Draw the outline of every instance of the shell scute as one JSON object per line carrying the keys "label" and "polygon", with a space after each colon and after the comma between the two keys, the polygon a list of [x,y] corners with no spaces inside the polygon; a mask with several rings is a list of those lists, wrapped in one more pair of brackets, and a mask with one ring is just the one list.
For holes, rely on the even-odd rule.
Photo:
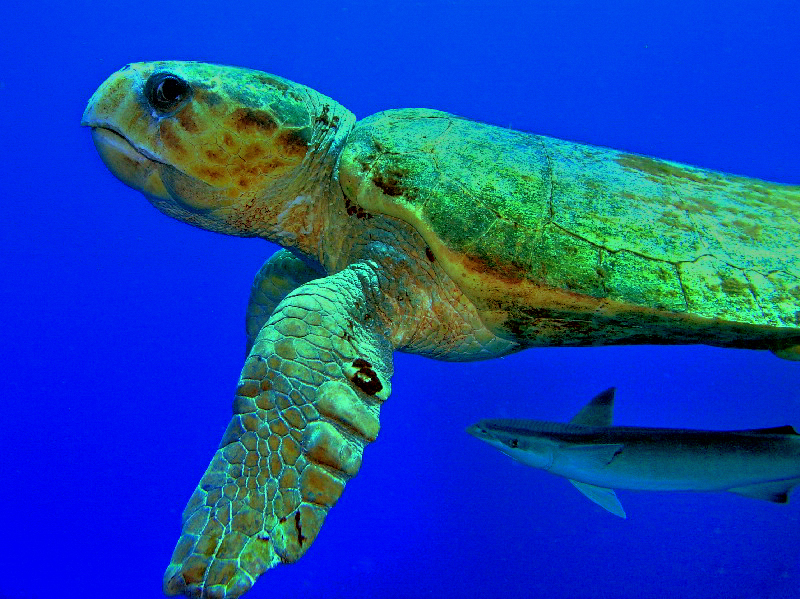
{"label": "shell scute", "polygon": [[658,313],[661,330],[644,331],[643,338],[670,336],[673,329],[686,330],[674,339],[693,339],[695,323],[677,316],[682,314],[706,323],[722,320],[756,326],[796,327],[796,300],[786,290],[800,286],[799,188],[735,176],[633,154],[504,129],[431,110],[413,109],[383,112],[363,120],[350,135],[340,161],[340,180],[348,201],[371,213],[388,215],[408,222],[421,234],[429,251],[498,330],[543,329],[527,338],[557,336],[555,322],[575,318],[577,313],[604,311],[605,324],[596,326],[598,338],[607,335],[615,314],[630,313],[622,326],[630,337],[634,322],[642,322],[644,312]]}

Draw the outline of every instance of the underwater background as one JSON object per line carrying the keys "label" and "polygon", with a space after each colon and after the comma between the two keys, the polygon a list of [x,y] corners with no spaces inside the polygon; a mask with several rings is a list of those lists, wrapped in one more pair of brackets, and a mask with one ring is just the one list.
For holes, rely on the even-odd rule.
{"label": "underwater background", "polygon": [[[702,0],[494,2],[282,2],[102,3],[82,0],[68,3],[9,3],[0,22],[0,152],[3,180],[0,226],[0,485],[0,598],[156,598],[180,528],[180,515],[229,422],[234,389],[244,357],[244,313],[252,276],[276,247],[263,241],[225,237],[171,221],[108,173],[79,121],[87,99],[108,75],[128,62],[161,59],[198,60],[252,67],[303,83],[341,102],[360,118],[390,107],[431,107],[504,126],[786,183],[800,184],[800,6],[795,0],[707,2]],[[800,366],[761,352],[695,347],[535,348],[485,363],[442,363],[398,353],[391,396],[381,411],[381,432],[305,558],[262,575],[246,598],[432,597],[663,598],[800,598],[800,491],[789,505],[775,505],[729,494],[618,493],[629,520],[617,519],[583,497],[565,480],[518,464],[463,432],[480,418],[515,417],[567,421],[598,391],[617,386],[616,424],[729,430],[800,423]]]}

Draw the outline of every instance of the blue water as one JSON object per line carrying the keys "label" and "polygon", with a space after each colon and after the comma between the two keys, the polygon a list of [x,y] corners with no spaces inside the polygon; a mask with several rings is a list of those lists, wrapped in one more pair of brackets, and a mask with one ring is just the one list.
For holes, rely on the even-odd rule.
{"label": "blue water", "polygon": [[[0,24],[0,150],[3,178],[0,230],[0,398],[0,598],[161,597],[161,577],[179,533],[180,513],[204,470],[230,417],[232,396],[244,353],[243,316],[252,275],[275,247],[262,241],[221,237],[169,220],[107,173],[79,121],[86,100],[106,76],[129,61],[190,58],[253,67],[305,83],[338,100],[361,117],[385,108],[419,106],[442,109],[484,121],[782,182],[800,183],[800,10],[795,0],[720,2],[678,0],[622,1],[490,2],[272,2],[119,3],[22,3],[7,7]],[[616,384],[618,424],[728,429],[800,424],[800,367],[764,353],[696,347],[539,349],[487,363],[449,364],[398,354],[392,396],[382,410],[380,438],[366,449],[364,463],[304,559],[264,574],[247,598],[430,597],[665,598],[787,598],[800,596],[800,496],[786,507],[731,495],[618,493],[630,519],[622,521],[601,510],[560,479],[517,464],[463,432],[479,418],[512,416],[567,421],[594,393]]]}

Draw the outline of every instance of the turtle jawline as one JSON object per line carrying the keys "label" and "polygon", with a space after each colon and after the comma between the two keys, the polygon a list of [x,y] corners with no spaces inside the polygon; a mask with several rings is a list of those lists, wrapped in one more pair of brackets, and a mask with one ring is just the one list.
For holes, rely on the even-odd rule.
{"label": "turtle jawline", "polygon": [[102,160],[113,174],[125,184],[137,190],[160,199],[170,200],[171,196],[166,190],[160,177],[159,170],[160,163],[145,155],[134,147],[125,137],[108,128],[95,126],[91,128],[92,138]]}

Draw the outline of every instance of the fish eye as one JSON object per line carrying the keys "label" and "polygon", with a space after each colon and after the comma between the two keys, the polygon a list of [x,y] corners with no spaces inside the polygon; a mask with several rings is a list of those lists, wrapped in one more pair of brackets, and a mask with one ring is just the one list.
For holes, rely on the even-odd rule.
{"label": "fish eye", "polygon": [[147,100],[154,109],[163,113],[172,111],[190,95],[191,89],[187,82],[173,74],[166,72],[153,74],[147,81],[144,87],[144,94]]}
{"label": "fish eye", "polygon": [[518,447],[518,441],[517,439],[513,439],[509,441],[509,445],[511,448],[515,448]]}

